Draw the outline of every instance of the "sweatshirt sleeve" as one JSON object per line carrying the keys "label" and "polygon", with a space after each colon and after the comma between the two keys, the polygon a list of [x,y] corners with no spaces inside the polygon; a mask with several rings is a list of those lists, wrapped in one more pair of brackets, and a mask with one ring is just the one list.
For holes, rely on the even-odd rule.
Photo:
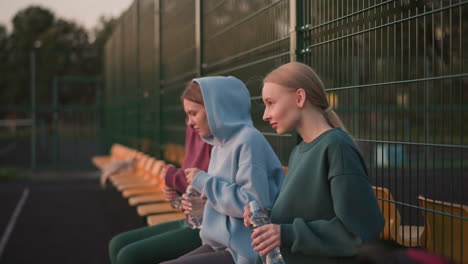
{"label": "sweatshirt sleeve", "polygon": [[169,187],[174,189],[181,194],[184,193],[188,185],[185,174],[183,169],[177,168],[170,166],[167,170],[165,177],[165,184]]}
{"label": "sweatshirt sleeve", "polygon": [[286,247],[291,248],[291,253],[299,253],[311,255],[334,256],[352,256],[356,254],[357,247],[364,242],[376,239],[383,228],[384,220],[377,205],[375,196],[367,180],[359,175],[337,175],[332,178],[330,184],[333,201],[333,205],[336,216],[328,220],[321,220],[309,221],[299,218],[294,219],[293,224],[281,224],[281,233],[282,247]]}
{"label": "sweatshirt sleeve", "polygon": [[225,178],[214,175],[210,175],[201,170],[195,177],[192,183],[195,189],[199,190],[207,197],[207,201],[212,205],[214,209],[223,214],[238,218],[243,218],[243,207],[251,201],[256,199],[263,207],[267,207],[271,206],[273,202],[270,198],[275,196],[270,194],[270,184],[266,168],[268,163],[262,163],[258,160],[254,160],[253,156],[260,157],[257,155],[266,156],[259,153],[264,150],[251,146],[243,147],[239,155],[239,162],[237,171],[235,177],[235,182],[230,182]]}

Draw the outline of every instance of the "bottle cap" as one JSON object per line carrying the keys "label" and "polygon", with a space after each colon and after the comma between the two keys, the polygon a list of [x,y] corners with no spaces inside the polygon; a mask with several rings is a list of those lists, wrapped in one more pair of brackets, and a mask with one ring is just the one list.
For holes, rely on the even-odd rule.
{"label": "bottle cap", "polygon": [[260,210],[258,203],[255,201],[251,201],[249,204],[250,208],[250,211],[253,212],[259,210]]}

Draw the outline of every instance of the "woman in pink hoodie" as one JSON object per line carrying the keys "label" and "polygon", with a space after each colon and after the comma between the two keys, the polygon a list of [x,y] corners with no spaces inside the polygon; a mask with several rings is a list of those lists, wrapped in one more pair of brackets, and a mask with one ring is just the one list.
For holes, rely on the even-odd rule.
{"label": "woman in pink hoodie", "polygon": [[[201,245],[201,241],[199,235],[199,229],[192,229],[184,219],[153,226],[140,228],[119,234],[110,241],[109,248],[109,253],[112,264],[132,264],[136,263],[143,264],[152,264],[175,258],[193,250]],[[178,168],[171,166],[166,167],[165,183],[166,185],[164,190],[167,200],[171,200],[178,194],[184,194],[188,185],[184,169],[189,168],[198,168],[202,170],[207,170],[210,159],[212,146],[204,142],[192,126],[187,124],[185,142],[185,154],[182,168]]]}

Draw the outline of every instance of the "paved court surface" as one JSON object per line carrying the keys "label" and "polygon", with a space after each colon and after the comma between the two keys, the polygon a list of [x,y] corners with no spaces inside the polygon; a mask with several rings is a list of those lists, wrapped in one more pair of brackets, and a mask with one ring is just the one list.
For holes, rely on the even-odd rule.
{"label": "paved court surface", "polygon": [[45,263],[78,264],[109,263],[107,252],[107,244],[112,236],[123,231],[144,226],[143,219],[137,215],[135,209],[128,206],[127,201],[121,197],[119,193],[109,188],[105,190],[101,189],[97,180],[84,179],[86,180],[56,180],[0,184],[0,264]]}

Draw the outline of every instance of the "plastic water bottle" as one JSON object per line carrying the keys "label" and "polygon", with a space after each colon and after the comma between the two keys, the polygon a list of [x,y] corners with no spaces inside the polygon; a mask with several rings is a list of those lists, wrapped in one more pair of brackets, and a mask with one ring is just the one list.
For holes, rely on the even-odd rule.
{"label": "plastic water bottle", "polygon": [[177,195],[175,198],[170,201],[171,207],[175,209],[181,209],[182,207],[181,202],[182,198],[181,195]]}
{"label": "plastic water bottle", "polygon": [[[264,213],[259,206],[256,201],[251,201],[249,204],[251,213],[250,224],[252,225],[252,229],[254,229],[263,225],[269,224],[272,222],[271,221],[267,214]],[[265,257],[262,257],[263,263],[270,264],[283,264],[285,263],[280,251],[281,250],[277,247],[267,253]]]}
{"label": "plastic water bottle", "polygon": [[187,218],[188,223],[192,229],[199,228],[200,230],[202,222],[203,218],[203,213],[205,201],[204,200],[201,196],[201,194],[190,185],[187,188],[186,193],[187,199],[192,205],[192,209],[190,213]]}

